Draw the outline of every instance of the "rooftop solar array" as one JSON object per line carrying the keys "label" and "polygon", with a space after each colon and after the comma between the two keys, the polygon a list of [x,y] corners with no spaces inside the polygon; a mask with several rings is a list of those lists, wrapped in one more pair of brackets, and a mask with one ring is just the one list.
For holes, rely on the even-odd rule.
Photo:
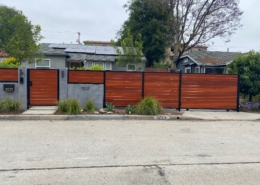
{"label": "rooftop solar array", "polygon": [[[98,46],[88,45],[70,44],[50,44],[49,47],[55,49],[65,49],[65,52],[70,53],[84,53],[89,54],[106,55],[117,55],[117,53],[115,48],[111,46]],[[119,47],[120,50],[123,50],[121,49],[123,48]]]}

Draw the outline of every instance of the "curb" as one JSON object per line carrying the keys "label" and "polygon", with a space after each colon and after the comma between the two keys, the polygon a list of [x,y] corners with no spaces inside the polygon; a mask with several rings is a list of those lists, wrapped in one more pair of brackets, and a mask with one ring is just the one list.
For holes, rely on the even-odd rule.
{"label": "curb", "polygon": [[243,119],[245,120],[237,119],[206,119],[191,117],[179,115],[171,115],[173,116],[165,115],[150,116],[140,115],[90,115],[0,115],[0,120],[8,120],[12,121],[23,120],[163,120],[167,121],[172,120],[190,120],[197,121],[195,120],[208,121],[259,121],[260,119]]}

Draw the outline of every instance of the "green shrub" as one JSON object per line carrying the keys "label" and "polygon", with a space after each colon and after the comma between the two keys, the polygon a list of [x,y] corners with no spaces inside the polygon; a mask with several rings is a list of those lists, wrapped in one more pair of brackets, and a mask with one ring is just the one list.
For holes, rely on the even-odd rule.
{"label": "green shrub", "polygon": [[78,101],[79,100],[73,99],[75,98],[71,98],[69,99],[63,100],[59,102],[58,103],[58,111],[62,113],[66,113],[70,115],[74,114],[74,115],[82,113],[81,112],[81,110],[80,105]]}
{"label": "green shrub", "polygon": [[147,97],[140,101],[139,103],[136,107],[134,111],[136,114],[143,115],[156,115],[161,113],[162,112],[162,108],[159,103],[155,98],[151,97]]}
{"label": "green shrub", "polygon": [[157,68],[171,68],[171,64],[166,62],[164,63],[154,63],[154,66],[152,67]]}
{"label": "green shrub", "polygon": [[250,110],[253,111],[260,111],[260,109],[256,107],[251,107]]}
{"label": "green shrub", "polygon": [[4,109],[4,101],[0,99],[0,111],[1,113]]}
{"label": "green shrub", "polygon": [[69,70],[86,70],[86,67],[82,66],[84,67],[73,67],[71,68],[70,66]]}
{"label": "green shrub", "polygon": [[88,69],[90,70],[97,71],[104,71],[104,68],[97,64],[92,66]]}
{"label": "green shrub", "polygon": [[92,99],[88,99],[86,103],[86,111],[89,112],[94,112],[95,110],[95,103]]}
{"label": "green shrub", "polygon": [[21,106],[21,102],[17,100],[13,100],[12,98],[7,98],[7,99],[3,101],[2,106],[2,110],[8,112],[12,112],[19,111]]}
{"label": "green shrub", "polygon": [[2,62],[0,62],[0,68],[18,68],[20,65],[19,61],[16,59],[12,57],[6,59]]}
{"label": "green shrub", "polygon": [[109,112],[113,112],[114,111],[114,107],[112,103],[108,103],[107,101],[105,111]]}
{"label": "green shrub", "polygon": [[131,114],[134,113],[134,109],[135,107],[131,105],[128,105],[126,108],[126,112],[127,114]]}

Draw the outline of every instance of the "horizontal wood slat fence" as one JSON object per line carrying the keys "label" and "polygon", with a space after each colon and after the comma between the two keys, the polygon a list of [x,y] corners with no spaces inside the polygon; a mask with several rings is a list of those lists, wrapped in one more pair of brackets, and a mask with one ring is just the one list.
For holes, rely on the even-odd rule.
{"label": "horizontal wood slat fence", "polygon": [[18,82],[18,69],[0,69],[0,82]]}
{"label": "horizontal wood slat fence", "polygon": [[143,97],[150,96],[155,97],[161,104],[163,108],[190,109],[230,109],[239,111],[239,75],[233,75],[197,74],[168,73],[166,72],[162,73],[154,72],[112,72],[108,71],[104,72],[82,71],[69,71],[68,83],[99,83],[104,84],[104,103],[109,102],[116,106],[136,105]]}
{"label": "horizontal wood slat fence", "polygon": [[100,71],[79,71],[69,70],[68,73],[68,83],[82,83],[99,84],[103,84],[104,82],[104,72]]}

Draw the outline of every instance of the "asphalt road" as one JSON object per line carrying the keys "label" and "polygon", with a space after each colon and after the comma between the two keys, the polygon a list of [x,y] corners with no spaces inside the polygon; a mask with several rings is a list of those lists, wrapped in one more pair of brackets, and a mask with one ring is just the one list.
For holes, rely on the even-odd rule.
{"label": "asphalt road", "polygon": [[73,121],[0,121],[0,184],[33,184],[37,185],[62,184],[109,184],[113,185],[132,184],[160,184],[164,185],[175,184],[260,184],[260,122],[240,121],[215,122],[198,121]]}

